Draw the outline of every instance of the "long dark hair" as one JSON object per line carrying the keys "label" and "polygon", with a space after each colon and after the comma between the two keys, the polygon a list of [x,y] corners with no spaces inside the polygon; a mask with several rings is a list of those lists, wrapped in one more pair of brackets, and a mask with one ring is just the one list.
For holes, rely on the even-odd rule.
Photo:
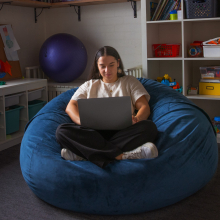
{"label": "long dark hair", "polygon": [[120,60],[119,63],[119,67],[122,71],[121,73],[117,73],[118,77],[122,77],[125,76],[124,69],[124,67],[120,56],[118,52],[112,47],[108,46],[105,46],[101,48],[96,52],[96,54],[94,58],[93,64],[89,75],[88,80],[93,79],[102,79],[102,76],[99,74],[98,65],[97,63],[99,58],[103,56],[113,56],[118,62],[118,58]]}

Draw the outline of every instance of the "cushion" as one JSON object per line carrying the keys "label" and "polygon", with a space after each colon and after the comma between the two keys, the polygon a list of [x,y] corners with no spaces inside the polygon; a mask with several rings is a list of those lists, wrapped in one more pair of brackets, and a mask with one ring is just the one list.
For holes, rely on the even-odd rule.
{"label": "cushion", "polygon": [[160,155],[155,159],[148,160],[144,159],[116,161],[108,165],[103,169],[88,161],[74,161],[64,160],[60,154],[61,150],[60,145],[56,142],[55,133],[58,126],[63,123],[71,123],[71,120],[65,112],[65,108],[76,89],[69,90],[55,98],[45,105],[31,121],[27,124],[25,133],[21,144],[20,157],[20,164],[22,173],[25,180],[32,191],[41,199],[50,204],[60,208],[84,213],[106,215],[132,214],[139,213],[161,208],[175,203],[193,194],[205,186],[213,176],[217,168],[218,158],[218,148],[214,129],[209,118],[205,112],[184,96],[167,86],[152,80],[140,78],[139,80],[150,94],[151,98],[149,102],[151,110],[150,118],[156,125],[158,129],[158,136],[156,143]]}

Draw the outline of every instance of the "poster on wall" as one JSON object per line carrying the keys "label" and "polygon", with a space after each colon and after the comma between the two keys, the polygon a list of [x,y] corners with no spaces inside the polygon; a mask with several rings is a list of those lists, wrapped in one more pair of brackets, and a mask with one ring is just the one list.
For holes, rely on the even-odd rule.
{"label": "poster on wall", "polygon": [[[6,83],[4,82],[8,80],[18,79],[22,78],[22,74],[19,60],[17,52],[20,48],[14,35],[11,25],[1,24],[0,25],[0,82]],[[5,84],[0,84],[3,85]]]}
{"label": "poster on wall", "polygon": [[2,39],[2,40],[4,44],[4,50],[6,54],[8,61],[14,61],[19,60],[17,52],[20,48],[14,35],[12,30],[11,25],[4,25],[0,26],[0,32]]}

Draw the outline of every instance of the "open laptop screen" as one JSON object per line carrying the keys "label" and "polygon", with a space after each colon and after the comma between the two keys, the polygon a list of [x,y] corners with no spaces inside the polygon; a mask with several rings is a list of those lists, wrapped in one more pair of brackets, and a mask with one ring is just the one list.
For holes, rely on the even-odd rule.
{"label": "open laptop screen", "polygon": [[101,98],[79,99],[78,101],[78,105],[81,124],[83,126],[91,128],[97,130],[120,130],[132,125],[131,99],[130,96],[126,96],[122,97],[111,97]]}

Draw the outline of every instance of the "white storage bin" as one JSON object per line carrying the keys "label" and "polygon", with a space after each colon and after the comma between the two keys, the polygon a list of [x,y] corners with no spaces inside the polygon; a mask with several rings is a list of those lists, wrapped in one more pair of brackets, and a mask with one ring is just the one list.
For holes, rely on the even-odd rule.
{"label": "white storage bin", "polygon": [[204,41],[203,44],[203,53],[204,57],[220,57],[220,46],[218,43],[217,45],[213,44],[209,44],[210,41],[213,41],[218,42],[218,41],[220,38],[220,37],[216,37],[218,38],[211,39],[207,41]]}
{"label": "white storage bin", "polygon": [[23,93],[18,93],[20,94],[17,94],[5,96],[5,107],[8,107],[14,105],[18,105],[19,103],[19,98],[22,94]]}
{"label": "white storage bin", "polygon": [[204,57],[220,57],[220,46],[203,46],[203,51]]}
{"label": "white storage bin", "polygon": [[42,90],[44,90],[44,88],[41,88],[36,90],[30,91],[28,91],[28,101],[32,101],[38,99],[40,99],[42,96]]}

